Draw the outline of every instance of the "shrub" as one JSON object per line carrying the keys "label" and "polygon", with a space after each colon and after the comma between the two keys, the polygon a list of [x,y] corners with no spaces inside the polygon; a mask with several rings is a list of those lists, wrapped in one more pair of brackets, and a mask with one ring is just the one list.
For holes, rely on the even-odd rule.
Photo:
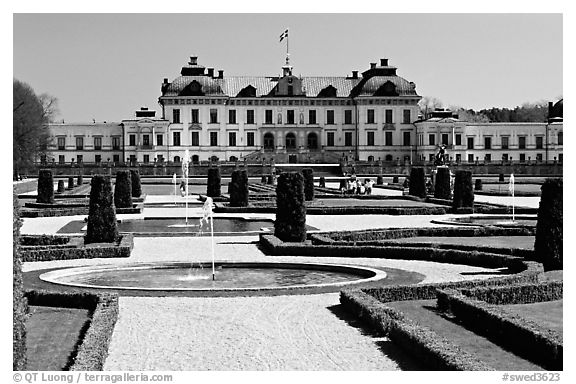
{"label": "shrub", "polygon": [[408,176],[404,178],[403,187],[405,188],[409,188],[410,184],[410,177]]}
{"label": "shrub", "polygon": [[340,181],[339,188],[341,191],[342,189],[347,190],[347,183],[345,179],[341,179]]}
{"label": "shrub", "polygon": [[54,184],[53,175],[51,170],[40,170],[38,178],[38,190],[37,203],[54,203]]}
{"label": "shrub", "polygon": [[273,185],[274,181],[273,175],[268,175],[267,178],[267,184],[269,185]]}
{"label": "shrub", "polygon": [[59,180],[58,183],[57,189],[57,193],[63,193],[65,191],[64,180]]}
{"label": "shrub", "polygon": [[83,175],[78,175],[77,180],[77,184],[78,186],[82,186],[83,182]]}
{"label": "shrub", "polygon": [[132,208],[132,192],[131,179],[129,171],[119,171],[116,173],[116,177],[114,193],[114,203],[117,208]]}
{"label": "shrub", "polygon": [[217,197],[221,196],[221,177],[219,168],[208,168],[207,193],[207,197]]}
{"label": "shrub", "polygon": [[131,196],[134,197],[140,197],[142,193],[140,174],[138,170],[130,170],[131,182]]}
{"label": "shrub", "polygon": [[483,187],[482,182],[482,180],[480,179],[476,179],[475,182],[475,190],[480,191],[481,191]]}
{"label": "shrub", "polygon": [[248,206],[249,193],[248,184],[248,176],[246,170],[236,170],[232,172],[231,181],[229,189],[230,199],[230,206],[235,207],[244,207]]}
{"label": "shrub", "polygon": [[464,170],[457,170],[455,174],[454,190],[453,207],[456,210],[462,208],[469,208],[473,209],[474,199],[474,192],[472,186],[472,172]]}
{"label": "shrub", "polygon": [[313,174],[313,170],[310,168],[304,168],[303,170],[302,168],[302,173],[304,180],[304,189],[305,199],[306,201],[310,201],[314,200],[314,193]]}
{"label": "shrub", "polygon": [[73,189],[75,185],[74,184],[74,179],[73,177],[69,177],[68,180],[68,189]]}
{"label": "shrub", "polygon": [[19,245],[19,240],[21,221],[19,214],[19,205],[17,196],[13,191],[13,370],[20,371],[25,370],[26,366],[26,330],[25,326],[26,318],[26,310],[27,304],[23,296],[23,285],[21,265],[22,262]]}
{"label": "shrub", "polygon": [[376,184],[378,185],[382,185],[383,183],[383,177],[380,175],[378,175],[376,180]]}
{"label": "shrub", "polygon": [[116,242],[118,238],[118,232],[115,207],[112,195],[112,190],[110,176],[94,175],[91,181],[90,201],[87,225],[87,232],[84,239],[85,244],[101,242],[107,242],[109,243]]}
{"label": "shrub", "polygon": [[262,175],[261,179],[261,183],[264,184],[265,184],[267,180],[267,176],[266,175]]}
{"label": "shrub", "polygon": [[450,171],[448,167],[438,167],[437,170],[435,185],[434,192],[434,197],[441,199],[450,199],[451,195],[450,180]]}
{"label": "shrub", "polygon": [[502,174],[499,174],[499,182],[503,182],[505,181],[504,174],[500,173]]}
{"label": "shrub", "polygon": [[306,239],[306,208],[304,202],[304,182],[302,173],[282,173],[278,179],[278,184],[276,189],[277,201],[275,227],[275,236],[286,242],[304,242]]}
{"label": "shrub", "polygon": [[321,176],[319,180],[319,186],[323,188],[327,187],[326,186],[326,181],[324,176]]}
{"label": "shrub", "polygon": [[425,176],[424,168],[418,167],[414,167],[411,171],[410,178],[409,191],[409,195],[415,196],[423,198],[426,197],[426,193]]}
{"label": "shrub", "polygon": [[398,184],[399,182],[399,178],[398,176],[394,176],[393,179],[393,181],[391,181],[395,184]]}
{"label": "shrub", "polygon": [[542,191],[538,214],[538,219],[536,228],[535,251],[536,258],[543,263],[545,270],[550,270],[563,269],[563,179],[547,179],[542,186],[541,191]]}

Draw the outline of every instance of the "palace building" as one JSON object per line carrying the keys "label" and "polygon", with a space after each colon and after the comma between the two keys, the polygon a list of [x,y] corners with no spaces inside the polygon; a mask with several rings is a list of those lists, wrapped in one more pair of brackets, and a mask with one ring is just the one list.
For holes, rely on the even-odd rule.
{"label": "palace building", "polygon": [[336,163],[344,158],[365,161],[390,161],[408,163],[430,162],[441,144],[447,148],[453,162],[483,162],[502,161],[527,162],[562,161],[562,101],[550,107],[549,123],[471,123],[459,120],[451,111],[437,110],[426,121],[420,118],[418,103],[421,98],[417,93],[415,83],[398,76],[396,67],[389,65],[387,58],[372,64],[363,72],[353,71],[347,76],[297,77],[287,57],[281,76],[225,76],[222,70],[216,72],[199,64],[197,57],[192,57],[171,82],[166,77],[161,85],[159,101],[161,117],[147,107],[135,112],[135,117],[118,123],[50,124],[52,140],[48,150],[51,161],[62,163],[79,162],[99,162],[180,163],[188,149],[192,161],[220,160],[225,161],[245,160],[254,162],[273,159],[279,163]]}

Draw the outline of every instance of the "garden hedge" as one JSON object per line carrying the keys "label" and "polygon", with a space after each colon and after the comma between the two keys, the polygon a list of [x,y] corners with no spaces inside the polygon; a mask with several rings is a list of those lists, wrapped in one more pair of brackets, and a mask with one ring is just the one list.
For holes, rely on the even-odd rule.
{"label": "garden hedge", "polygon": [[273,175],[268,175],[267,178],[267,184],[269,185],[273,185],[274,183],[274,179]]}
{"label": "garden hedge", "polygon": [[282,173],[278,179],[276,191],[276,205],[275,236],[287,242],[302,242],[306,240],[306,207],[304,203],[304,180],[302,174],[297,171],[292,173]]}
{"label": "garden hedge", "polygon": [[559,300],[563,298],[563,281],[546,281],[537,283],[523,284],[518,284],[495,287],[479,287],[471,289],[460,289],[459,291],[466,296],[478,300],[497,305],[504,304],[525,304],[549,301]]}
{"label": "garden hedge", "polygon": [[207,191],[207,197],[221,197],[221,176],[219,168],[208,168]]}
{"label": "garden hedge", "polygon": [[483,187],[482,183],[482,179],[475,179],[475,190],[477,191],[481,191]]}
{"label": "garden hedge", "polygon": [[266,175],[262,175],[261,179],[261,183],[264,184],[265,184],[267,180],[267,176]]}
{"label": "garden hedge", "polygon": [[382,185],[383,183],[383,177],[380,175],[378,175],[376,181],[376,185]]}
{"label": "garden hedge", "polygon": [[87,225],[87,232],[84,240],[86,244],[100,242],[112,243],[117,241],[118,237],[118,231],[116,217],[116,212],[113,200],[112,193],[110,176],[94,175],[91,181],[90,202]]}
{"label": "garden hedge", "polygon": [[301,171],[303,176],[304,182],[304,191],[305,201],[313,201],[314,199],[314,173],[312,168],[305,168]]}
{"label": "garden hedge", "polygon": [[236,170],[232,172],[231,179],[231,183],[229,184],[230,206],[233,207],[247,207],[249,198],[248,177],[246,170]]}
{"label": "garden hedge", "polygon": [[549,370],[562,370],[563,349],[562,338],[557,332],[544,328],[536,323],[513,314],[498,306],[467,297],[453,288],[437,292],[438,307],[448,311],[467,327],[473,329],[475,333],[484,335],[518,355],[544,367]]}
{"label": "garden hedge", "polygon": [[78,186],[82,186],[83,184],[83,175],[78,175],[77,178],[77,184]]}
{"label": "garden hedge", "polygon": [[398,176],[394,176],[393,179],[392,183],[394,184],[398,184],[399,182],[399,178]]}
{"label": "garden hedge", "polygon": [[121,234],[115,243],[111,244],[108,243],[95,246],[86,247],[86,243],[84,239],[80,237],[69,236],[66,244],[56,244],[32,246],[23,247],[21,252],[24,261],[28,262],[62,260],[104,258],[125,258],[129,257],[133,248],[133,234]]}
{"label": "garden hedge", "polygon": [[91,319],[87,324],[87,328],[83,329],[80,340],[71,356],[66,368],[71,371],[102,371],[107,355],[114,328],[118,318],[119,311],[118,298],[117,294],[99,294],[73,291],[63,292],[52,292],[37,290],[25,292],[30,305],[88,309],[91,313]]}
{"label": "garden hedge", "polygon": [[499,182],[504,182],[505,180],[504,174],[500,173],[499,176]]}
{"label": "garden hedge", "polygon": [[57,193],[61,193],[60,194],[65,192],[65,187],[64,180],[58,180],[57,189]]}
{"label": "garden hedge", "polygon": [[536,230],[535,251],[536,256],[544,265],[545,270],[552,270],[563,269],[563,183],[562,179],[547,179],[542,186],[542,195],[540,200]]}
{"label": "garden hedge", "polygon": [[453,208],[457,213],[463,209],[468,209],[473,210],[474,206],[474,192],[472,186],[472,172],[464,170],[458,170],[455,172],[454,191],[453,204]]}
{"label": "garden hedge", "polygon": [[74,180],[75,179],[71,176],[72,177],[68,177],[68,189],[71,190],[75,187]]}
{"label": "garden hedge", "polygon": [[410,174],[409,191],[409,195],[424,198],[426,197],[425,172],[424,168],[418,167],[413,167]]}
{"label": "garden hedge", "polygon": [[132,200],[132,184],[131,180],[130,171],[117,171],[116,176],[114,194],[114,203],[117,208],[131,208],[133,203]]}
{"label": "garden hedge", "polygon": [[326,188],[326,181],[324,176],[321,176],[319,180],[319,187],[324,188]]}
{"label": "garden hedge", "polygon": [[437,171],[435,183],[434,193],[434,197],[440,199],[450,199],[451,195],[450,178],[450,171],[448,167],[443,167],[439,166],[441,167],[437,167]]}
{"label": "garden hedge", "polygon": [[132,169],[131,171],[130,169],[131,187],[131,196],[134,197],[139,197],[142,195],[141,180],[139,170]]}
{"label": "garden hedge", "polygon": [[19,244],[20,228],[22,223],[19,214],[19,203],[15,191],[13,191],[13,371],[21,371],[26,369],[26,320],[27,304],[23,294],[23,285],[21,265],[22,262]]}

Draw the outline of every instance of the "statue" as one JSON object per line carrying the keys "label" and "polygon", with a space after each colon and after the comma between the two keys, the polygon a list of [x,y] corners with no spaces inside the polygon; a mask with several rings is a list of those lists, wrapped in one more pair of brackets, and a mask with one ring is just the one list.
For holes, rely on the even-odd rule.
{"label": "statue", "polygon": [[445,165],[446,163],[447,154],[446,153],[446,149],[445,145],[441,145],[439,150],[435,158],[434,165],[439,166]]}

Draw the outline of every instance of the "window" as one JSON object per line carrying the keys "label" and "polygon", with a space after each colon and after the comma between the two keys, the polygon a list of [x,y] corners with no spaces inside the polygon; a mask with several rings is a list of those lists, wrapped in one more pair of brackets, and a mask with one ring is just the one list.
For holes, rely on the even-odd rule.
{"label": "window", "polygon": [[150,138],[149,138],[150,136],[146,134],[142,136],[142,141],[143,139],[142,144],[144,146],[150,146]]}
{"label": "window", "polygon": [[411,135],[409,131],[405,131],[407,132],[403,132],[403,145],[406,146],[410,146],[411,144]]}
{"label": "window", "polygon": [[561,131],[559,132],[558,133],[558,145],[563,145],[563,132]]}
{"label": "window", "polygon": [[435,146],[435,134],[429,134],[429,145],[433,146],[434,144]]}
{"label": "window", "polygon": [[352,146],[352,132],[345,132],[345,146]]}
{"label": "window", "polygon": [[536,139],[536,149],[543,149],[543,137],[541,136],[537,136]]}
{"label": "window", "polygon": [[173,117],[172,122],[175,123],[180,123],[180,109],[173,109]]}
{"label": "window", "polygon": [[180,146],[181,144],[181,136],[180,132],[173,132],[173,145],[176,146]]}
{"label": "window", "polygon": [[83,150],[83,137],[77,137],[76,140],[76,149],[79,150]]}
{"label": "window", "polygon": [[294,110],[287,110],[287,115],[286,124],[294,124]]}
{"label": "window", "polygon": [[370,155],[370,157],[369,155],[367,159],[369,162],[373,162],[374,160],[374,156]]}
{"label": "window", "polygon": [[215,124],[218,123],[218,113],[217,109],[210,109],[210,122],[211,124]]}
{"label": "window", "polygon": [[191,123],[198,124],[199,122],[199,109],[192,109],[191,112]]}
{"label": "window", "polygon": [[179,156],[175,156],[174,159],[174,163],[180,163],[180,158]]}
{"label": "window", "polygon": [[135,146],[136,144],[136,135],[134,134],[130,134],[129,137],[129,145],[131,146]]}
{"label": "window", "polygon": [[199,146],[199,133],[200,132],[194,131],[192,132],[191,133],[191,145],[194,146]]}
{"label": "window", "polygon": [[543,157],[542,153],[537,153],[536,156],[536,160],[537,162],[541,162],[543,161]]}
{"label": "window", "polygon": [[157,136],[156,143],[157,146],[163,146],[163,136],[162,134],[158,134]]}
{"label": "window", "polygon": [[491,149],[491,137],[484,137],[484,148],[487,149]]}
{"label": "window", "polygon": [[520,149],[525,149],[526,147],[526,137],[524,136],[522,136],[518,138],[519,140],[519,144],[518,142],[519,148]]}
{"label": "window", "polygon": [[508,160],[508,154],[504,153],[503,155],[502,153],[502,162],[507,162]]}
{"label": "window", "polygon": [[404,110],[403,111],[403,124],[410,124],[411,122],[411,111],[406,109]]}
{"label": "window", "polygon": [[249,109],[248,111],[247,109],[246,123],[249,124],[255,124],[255,112],[253,109]]}
{"label": "window", "polygon": [[484,159],[485,163],[490,163],[491,161],[491,154],[485,154],[485,158]]}
{"label": "window", "polygon": [[345,110],[344,113],[344,124],[352,124],[352,110]]}
{"label": "window", "polygon": [[474,149],[474,138],[472,137],[468,137],[467,140],[467,149]]}
{"label": "window", "polygon": [[388,124],[392,124],[393,122],[393,111],[389,109],[385,110],[385,123]]}
{"label": "window", "polygon": [[316,124],[316,110],[309,110],[309,113],[308,124]]}
{"label": "window", "polygon": [[462,155],[460,154],[456,154],[456,162],[459,163],[461,162],[461,157]]}
{"label": "window", "polygon": [[455,141],[456,141],[455,145],[462,145],[462,138],[461,134],[456,134],[455,137]]}
{"label": "window", "polygon": [[84,163],[83,162],[83,155],[77,155],[77,162],[80,164]]}
{"label": "window", "polygon": [[388,131],[386,132],[385,133],[385,145],[388,146],[392,146],[393,144],[393,137],[392,132]]}
{"label": "window", "polygon": [[114,154],[113,157],[113,161],[114,163],[118,163],[120,160],[119,156],[118,154]]}
{"label": "window", "polygon": [[254,146],[255,144],[255,136],[254,132],[247,132],[247,146]]}
{"label": "window", "polygon": [[115,150],[119,150],[120,148],[120,137],[112,137],[112,149]]}
{"label": "window", "polygon": [[59,164],[64,164],[65,162],[65,156],[63,155],[59,155]]}
{"label": "window", "polygon": [[374,114],[374,109],[368,109],[367,112],[367,124],[373,124],[375,123]]}
{"label": "window", "polygon": [[296,135],[295,137],[294,133],[288,133],[285,138],[286,145],[286,149],[296,149]]}
{"label": "window", "polygon": [[228,123],[231,124],[236,124],[236,110],[232,109],[230,110],[229,111],[229,119]]}
{"label": "window", "polygon": [[265,124],[273,124],[273,111],[271,110],[265,110]]}
{"label": "window", "polygon": [[449,145],[449,135],[447,133],[443,133],[441,136],[441,144],[444,145]]}
{"label": "window", "polygon": [[334,110],[327,110],[326,120],[326,124],[331,125],[335,124],[334,121]]}
{"label": "window", "polygon": [[145,163],[149,163],[150,161],[150,156],[146,154],[144,155],[143,156],[143,162]]}
{"label": "window", "polygon": [[232,147],[236,146],[236,132],[229,132],[228,137],[228,144],[231,148]]}
{"label": "window", "polygon": [[367,145],[370,146],[374,146],[375,144],[375,139],[374,132],[372,131],[368,131],[367,134]]}
{"label": "window", "polygon": [[318,139],[316,133],[312,132],[308,134],[307,141],[307,148],[311,150],[315,150],[318,149]]}
{"label": "window", "polygon": [[509,149],[509,137],[501,137],[501,148],[504,149]]}
{"label": "window", "polygon": [[468,162],[470,163],[474,163],[474,155],[472,154],[468,154]]}
{"label": "window", "polygon": [[210,132],[210,146],[217,146],[218,144],[218,132]]}
{"label": "window", "polygon": [[526,155],[524,153],[520,153],[519,156],[519,161],[521,162],[525,162],[526,160]]}
{"label": "window", "polygon": [[65,150],[65,137],[58,137],[57,144],[58,142],[58,150]]}
{"label": "window", "polygon": [[327,132],[327,146],[329,146],[331,147],[335,145],[335,139],[334,141],[335,135],[335,133],[333,132]]}
{"label": "window", "polygon": [[100,163],[101,161],[101,155],[95,155],[95,161],[96,163]]}
{"label": "window", "polygon": [[563,155],[561,152],[559,155],[559,162],[562,163],[563,161]]}

